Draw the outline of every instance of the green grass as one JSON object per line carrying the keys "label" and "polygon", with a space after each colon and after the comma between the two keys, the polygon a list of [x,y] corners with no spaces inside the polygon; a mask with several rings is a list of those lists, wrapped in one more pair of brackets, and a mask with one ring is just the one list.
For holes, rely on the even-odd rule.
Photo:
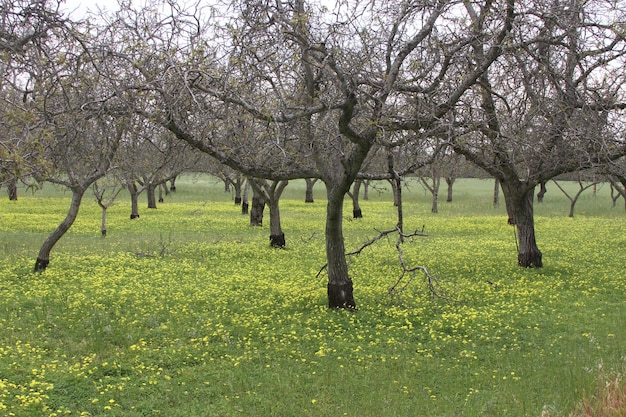
{"label": "green grass", "polygon": [[[438,279],[439,290],[458,302],[433,298],[421,276],[417,275],[401,295],[392,299],[386,292],[400,274],[393,239],[384,240],[349,261],[359,312],[326,310],[325,278],[317,275],[324,259],[324,188],[316,184],[315,204],[304,204],[304,183],[296,181],[288,187],[281,208],[287,240],[286,250],[272,250],[268,243],[269,227],[251,228],[220,183],[206,177],[185,176],[177,182],[178,190],[154,211],[140,206],[141,219],[129,221],[130,203],[123,194],[109,212],[108,238],[99,237],[100,210],[88,195],[76,223],[52,252],[50,268],[41,274],[31,273],[39,246],[66,213],[70,196],[49,186],[33,196],[22,193],[18,202],[0,201],[0,415],[31,416],[91,415],[130,416],[342,416],[512,416],[565,415],[597,388],[599,365],[608,373],[625,372],[626,279],[622,255],[626,249],[624,206],[611,207],[607,186],[581,196],[574,219],[568,218],[569,202],[554,186],[536,207],[538,244],[544,255],[545,268],[533,270],[518,269],[513,229],[506,225],[504,208],[491,208],[492,181],[458,180],[453,203],[440,202],[440,214],[430,214],[430,198],[415,181],[405,193],[406,229],[425,229],[429,236],[409,241],[402,248],[408,265],[424,264]],[[365,219],[352,221],[347,201],[344,227],[348,251],[396,222],[388,188],[370,191],[370,201],[361,201]]]}

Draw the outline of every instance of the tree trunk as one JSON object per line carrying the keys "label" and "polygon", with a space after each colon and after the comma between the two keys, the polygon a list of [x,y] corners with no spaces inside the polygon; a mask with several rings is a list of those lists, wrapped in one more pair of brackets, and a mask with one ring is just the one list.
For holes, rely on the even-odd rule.
{"label": "tree trunk", "polygon": [[403,239],[403,218],[402,195],[402,180],[401,178],[395,169],[393,155],[392,151],[388,151],[387,156],[387,163],[388,171],[391,176],[390,182],[394,191],[394,204],[397,208],[397,222],[396,226],[399,232],[399,238],[402,243]]}
{"label": "tree trunk", "polygon": [[353,204],[353,218],[363,218],[362,209],[360,208],[359,201],[360,187],[363,181],[360,180],[355,180],[353,184],[353,191],[349,194],[352,200]]}
{"label": "tree trunk", "polygon": [[494,208],[500,207],[499,206],[499,197],[500,187],[500,183],[499,179],[496,178],[494,182],[493,202],[493,204]]}
{"label": "tree trunk", "polygon": [[392,187],[393,197],[393,203],[396,208],[400,203],[401,195],[401,191],[400,186],[401,188],[401,183],[398,182],[393,179],[389,180],[389,181]]}
{"label": "tree trunk", "polygon": [[10,201],[16,201],[18,200],[17,183],[18,183],[17,178],[11,178],[11,180],[9,181],[7,186],[8,190],[8,196]]}
{"label": "tree trunk", "polygon": [[233,186],[235,190],[235,194],[234,201],[235,205],[240,205],[242,202],[242,185],[243,181],[241,176],[238,176],[236,180],[232,182]]}
{"label": "tree trunk", "polygon": [[34,271],[37,272],[45,270],[49,264],[50,260],[50,252],[55,245],[73,224],[78,214],[82,198],[87,187],[78,187],[72,190],[72,194],[71,205],[65,218],[54,231],[50,234],[41,247],[35,264]]}
{"label": "tree trunk", "polygon": [[501,182],[507,208],[507,212],[509,217],[508,221],[510,225],[515,225],[517,233],[518,257],[518,265],[524,267],[543,267],[542,254],[536,243],[534,224],[533,199],[534,195],[534,187],[524,184],[512,185],[507,181]]}
{"label": "tree trunk", "polygon": [[274,181],[270,187],[266,187],[269,199],[270,229],[270,243],[272,247],[280,248],[284,248],[286,244],[285,235],[282,229],[281,224],[279,205],[281,195],[288,183],[288,181],[285,180],[281,181]]}
{"label": "tree trunk", "polygon": [[130,219],[132,220],[140,217],[139,212],[139,207],[138,203],[139,191],[134,181],[128,183],[127,187],[129,191],[131,199],[131,212]]}
{"label": "tree trunk", "polygon": [[[269,209],[270,225],[270,243],[272,247],[283,248],[285,245],[285,236],[281,226],[280,211],[279,206],[280,198],[285,188],[288,184],[287,180],[269,182],[263,179],[259,180],[251,179],[250,184],[253,189],[255,195],[257,195],[265,201]],[[254,206],[254,199],[253,201],[253,208]]]}
{"label": "tree trunk", "polygon": [[334,189],[327,185],[327,195],[328,197],[325,234],[326,238],[326,248],[328,275],[328,283],[327,287],[328,301],[329,308],[348,308],[355,309],[356,305],[353,295],[353,286],[352,281],[349,277],[345,252],[344,239],[342,229],[343,206],[345,191],[336,188]]}
{"label": "tree trunk", "polygon": [[246,180],[242,196],[242,202],[241,209],[242,215],[247,215],[249,212],[249,197],[250,181]]}
{"label": "tree trunk", "polygon": [[285,235],[281,227],[279,204],[278,200],[270,200],[268,205],[269,209],[270,221],[270,246],[277,248],[284,248],[286,244]]}
{"label": "tree trunk", "polygon": [[173,176],[170,180],[170,188],[169,188],[171,192],[176,192],[176,187],[175,183],[176,181],[176,176]]}
{"label": "tree trunk", "polygon": [[101,233],[102,237],[106,237],[107,233],[107,225],[106,227],[107,221],[107,207],[103,206],[100,207],[102,207],[101,226]]}
{"label": "tree trunk", "polygon": [[252,206],[250,212],[250,226],[262,226],[263,220],[263,216],[265,205],[265,201],[264,197],[257,192],[253,190]]}
{"label": "tree trunk", "polygon": [[457,178],[451,177],[446,177],[445,180],[447,184],[447,197],[446,201],[448,202],[452,202],[453,200],[453,185],[456,179]]}
{"label": "tree trunk", "polygon": [[317,179],[312,179],[308,178],[304,180],[306,181],[306,182],[305,203],[313,203],[314,201],[314,196],[313,189],[315,182],[316,184]]}
{"label": "tree trunk", "polygon": [[432,191],[432,201],[431,212],[434,213],[438,213],[438,197],[440,185],[440,178],[439,176],[435,176],[432,180],[433,180]]}
{"label": "tree trunk", "polygon": [[150,183],[146,183],[146,189],[148,204],[148,208],[151,209],[155,209],[157,208],[156,199],[156,195],[155,191],[156,187],[154,184]]}
{"label": "tree trunk", "polygon": [[369,190],[370,182],[369,180],[365,180],[363,183],[364,190],[363,195],[363,200],[368,201],[369,199]]}
{"label": "tree trunk", "polygon": [[158,187],[158,201],[159,203],[163,203],[164,202],[163,193],[164,184],[159,184]]}
{"label": "tree trunk", "polygon": [[540,191],[537,194],[537,202],[542,204],[545,193],[547,192],[546,183],[547,182],[543,181],[539,183],[540,187]]}

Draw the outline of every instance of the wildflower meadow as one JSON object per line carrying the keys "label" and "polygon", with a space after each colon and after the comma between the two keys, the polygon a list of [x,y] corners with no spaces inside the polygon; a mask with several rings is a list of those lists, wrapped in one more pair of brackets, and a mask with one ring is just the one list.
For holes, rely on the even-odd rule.
{"label": "wildflower meadow", "polygon": [[[401,273],[394,237],[384,238],[349,260],[358,311],[329,310],[326,306],[324,231],[324,186],[315,186],[315,203],[304,204],[304,181],[290,183],[280,205],[287,245],[283,250],[269,247],[269,226],[251,227],[220,182],[208,176],[186,175],[177,181],[177,190],[155,209],[141,208],[139,219],[129,220],[130,202],[123,193],[109,210],[107,238],[100,237],[100,209],[88,193],[76,223],[53,250],[49,267],[43,273],[32,273],[39,245],[64,217],[71,195],[48,184],[33,194],[22,189],[18,202],[0,198],[0,416],[502,416],[567,416],[602,388],[604,374],[612,383],[626,374],[626,274],[624,266],[626,212],[622,204],[612,208],[607,185],[585,192],[577,204],[575,218],[568,218],[569,200],[551,185],[543,203],[535,205],[538,244],[544,255],[545,268],[519,269],[514,229],[507,224],[504,206],[493,208],[491,180],[457,180],[453,202],[440,201],[438,214],[430,213],[430,196],[415,180],[406,187],[404,209],[406,230],[423,230],[426,236],[409,239],[401,246],[406,264],[426,266],[435,278],[436,297],[421,274],[404,277],[403,291],[388,293]],[[361,203],[364,219],[352,219],[350,201],[345,201],[344,232],[348,252],[396,223],[391,189],[382,182]]]}

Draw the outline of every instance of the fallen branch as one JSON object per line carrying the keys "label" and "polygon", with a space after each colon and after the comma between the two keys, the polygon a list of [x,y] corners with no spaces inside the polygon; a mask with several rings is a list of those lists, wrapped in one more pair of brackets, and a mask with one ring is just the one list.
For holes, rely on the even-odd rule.
{"label": "fallen branch", "polygon": [[[394,285],[389,288],[388,293],[391,295],[396,295],[404,291],[409,285],[418,271],[422,272],[426,278],[429,290],[434,297],[443,299],[449,301],[458,301],[450,297],[441,294],[438,289],[439,285],[437,278],[430,273],[427,267],[421,265],[410,267],[407,266],[403,255],[402,244],[405,239],[417,236],[428,236],[424,232],[424,227],[409,234],[403,233],[398,225],[395,228],[382,231],[379,231],[379,234],[363,244],[357,249],[345,255],[348,256],[360,255],[362,251],[383,238],[388,236],[394,233],[398,233],[398,238],[395,245],[398,252],[398,258],[402,270]],[[316,276],[317,278],[327,268],[328,264],[326,264],[321,267]],[[404,278],[408,275],[410,278],[403,283]]]}

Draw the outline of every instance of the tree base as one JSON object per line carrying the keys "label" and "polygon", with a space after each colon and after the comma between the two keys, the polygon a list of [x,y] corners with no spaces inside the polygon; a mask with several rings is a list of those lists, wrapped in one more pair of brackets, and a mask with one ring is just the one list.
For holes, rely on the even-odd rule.
{"label": "tree base", "polygon": [[102,229],[101,232],[102,237],[106,237],[107,233],[107,230],[106,229]]}
{"label": "tree base", "polygon": [[164,199],[163,198],[159,198],[158,201],[160,203],[164,203]]}
{"label": "tree base", "polygon": [[249,212],[249,203],[245,202],[243,202],[241,208],[242,206],[242,215],[247,215]]}
{"label": "tree base", "polygon": [[356,304],[353,297],[353,287],[352,282],[349,282],[345,284],[333,284],[329,283],[327,287],[328,299],[328,308],[345,308],[349,309],[356,310]]}
{"label": "tree base", "polygon": [[40,272],[45,270],[49,264],[50,261],[39,258],[37,258],[34,269],[35,272]]}
{"label": "tree base", "polygon": [[138,214],[131,214],[130,217],[131,221],[132,220],[139,218],[141,216]]}
{"label": "tree base", "polygon": [[542,252],[531,252],[527,253],[518,253],[518,265],[525,268],[539,268],[543,267],[542,260]]}
{"label": "tree base", "polygon": [[353,218],[363,218],[362,211],[361,209],[354,209],[353,212]]}
{"label": "tree base", "polygon": [[278,235],[270,235],[269,240],[270,238],[270,245],[275,248],[284,248],[286,244],[285,237],[284,233],[282,233]]}
{"label": "tree base", "polygon": [[242,202],[242,198],[240,197],[235,197],[234,201],[235,205],[240,205]]}

